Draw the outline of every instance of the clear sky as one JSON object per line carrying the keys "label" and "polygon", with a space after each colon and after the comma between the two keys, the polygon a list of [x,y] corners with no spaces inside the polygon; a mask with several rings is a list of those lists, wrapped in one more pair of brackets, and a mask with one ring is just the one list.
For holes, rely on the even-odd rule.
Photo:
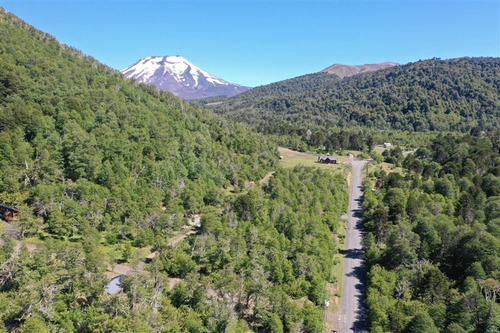
{"label": "clear sky", "polygon": [[334,63],[360,64],[390,61],[405,63],[434,57],[447,58],[466,56],[500,56],[500,1],[496,0],[311,0],[144,0],[0,0],[0,5],[34,26],[79,49],[113,68],[120,69],[134,63],[140,58],[152,55],[182,55],[196,65],[228,81],[251,86],[264,84],[318,71]]}

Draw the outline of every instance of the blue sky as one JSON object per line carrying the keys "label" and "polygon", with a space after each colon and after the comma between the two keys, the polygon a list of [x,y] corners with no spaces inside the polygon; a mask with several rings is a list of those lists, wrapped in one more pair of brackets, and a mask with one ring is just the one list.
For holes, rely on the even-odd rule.
{"label": "blue sky", "polygon": [[53,35],[61,41],[77,48],[116,69],[121,69],[149,55],[182,55],[196,65],[228,81],[253,86],[264,84],[318,71],[334,63],[360,64],[390,61],[405,63],[434,57],[447,58],[466,56],[500,56],[500,5],[498,0],[388,0],[384,1],[370,0],[287,0],[184,0],[180,1],[128,0],[0,0],[0,5],[36,27]]}

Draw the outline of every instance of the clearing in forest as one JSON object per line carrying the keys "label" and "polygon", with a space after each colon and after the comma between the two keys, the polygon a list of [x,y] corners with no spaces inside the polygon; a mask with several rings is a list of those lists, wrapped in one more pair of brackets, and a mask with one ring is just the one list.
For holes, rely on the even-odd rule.
{"label": "clearing in forest", "polygon": [[309,152],[300,152],[292,150],[287,148],[279,147],[278,150],[282,158],[280,162],[281,166],[288,168],[292,168],[298,165],[309,167],[317,167],[321,169],[330,170],[336,172],[342,172],[344,169],[344,162],[349,160],[349,152],[345,151],[341,154],[334,154],[335,157],[337,157],[337,164],[323,164],[317,162],[317,158],[318,154]]}

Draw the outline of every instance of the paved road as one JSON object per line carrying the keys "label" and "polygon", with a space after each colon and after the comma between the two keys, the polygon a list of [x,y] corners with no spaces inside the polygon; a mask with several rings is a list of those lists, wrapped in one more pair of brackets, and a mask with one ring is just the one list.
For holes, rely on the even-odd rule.
{"label": "paved road", "polygon": [[341,333],[354,332],[366,332],[366,326],[364,306],[365,296],[364,282],[365,274],[363,261],[362,240],[361,202],[362,192],[362,170],[367,161],[355,161],[351,159],[352,171],[351,185],[348,216],[344,265],[343,290],[342,289],[341,308],[342,312],[340,330]]}

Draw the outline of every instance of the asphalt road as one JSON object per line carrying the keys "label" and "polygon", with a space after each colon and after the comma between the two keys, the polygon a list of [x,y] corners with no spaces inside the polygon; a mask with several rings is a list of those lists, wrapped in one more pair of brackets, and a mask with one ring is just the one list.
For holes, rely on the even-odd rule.
{"label": "asphalt road", "polygon": [[347,228],[346,241],[346,247],[344,261],[344,272],[341,304],[340,333],[353,332],[366,332],[365,307],[365,273],[363,261],[362,238],[361,202],[362,194],[362,170],[367,161],[357,161],[351,160],[352,172]]}

